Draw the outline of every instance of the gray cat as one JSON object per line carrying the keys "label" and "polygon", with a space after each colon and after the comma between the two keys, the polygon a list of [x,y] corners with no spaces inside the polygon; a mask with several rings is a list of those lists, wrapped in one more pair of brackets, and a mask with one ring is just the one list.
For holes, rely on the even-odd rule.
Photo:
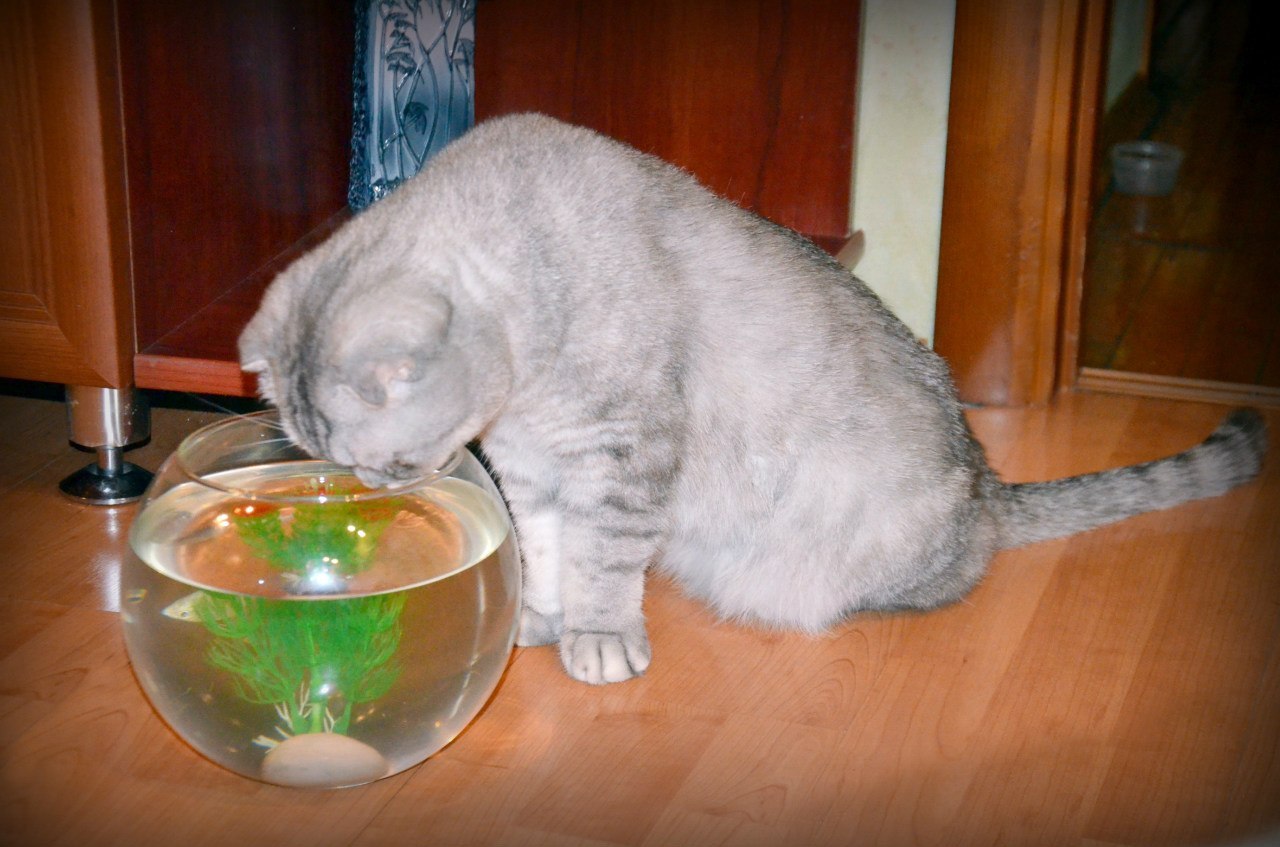
{"label": "gray cat", "polygon": [[994,552],[1227,491],[1257,475],[1266,443],[1265,423],[1255,411],[1235,411],[1202,445],[1161,461],[1046,483],[1002,484],[966,425],[946,364],[919,344],[866,286],[806,240],[709,193],[684,171],[604,137],[536,114],[484,122],[444,150],[415,178],[351,222],[275,279],[239,344],[244,369],[259,373],[263,396],[278,406],[288,434],[308,451],[354,467],[366,484],[383,485],[419,476],[479,437],[510,504],[526,569],[519,644],[557,643],[568,674],[592,684],[624,680],[645,670],[651,659],[641,606],[646,569],[653,563],[726,618],[818,633],[861,609],[929,609],[958,600],[976,584]]}

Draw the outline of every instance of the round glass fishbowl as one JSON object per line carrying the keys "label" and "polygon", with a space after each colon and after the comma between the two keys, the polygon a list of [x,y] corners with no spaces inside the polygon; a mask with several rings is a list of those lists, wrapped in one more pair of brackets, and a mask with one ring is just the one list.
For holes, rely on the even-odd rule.
{"label": "round glass fishbowl", "polygon": [[418,764],[448,743],[474,718],[493,692],[509,660],[519,613],[520,565],[509,515],[485,468],[465,449],[429,477],[395,489],[368,489],[345,467],[309,457],[286,438],[273,411],[223,420],[189,435],[156,474],[130,531],[131,554],[122,570],[120,604],[128,653],[137,678],[156,710],[182,738],[206,757],[242,775],[285,786],[332,788],[368,783]]}

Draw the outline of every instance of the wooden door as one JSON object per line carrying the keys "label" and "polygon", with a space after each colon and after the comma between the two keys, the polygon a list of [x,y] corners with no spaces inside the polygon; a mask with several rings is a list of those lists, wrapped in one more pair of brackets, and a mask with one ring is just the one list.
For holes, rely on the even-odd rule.
{"label": "wooden door", "polygon": [[1089,208],[1094,139],[1107,4],[1073,0],[957,0],[941,241],[935,347],[951,364],[963,399],[996,406],[1046,402],[1058,387],[1075,384],[1075,335],[1078,331],[1079,286]]}
{"label": "wooden door", "polygon": [[12,0],[0,4],[0,222],[0,364],[0,376],[92,386],[124,387],[130,384],[133,341],[121,136],[112,4],[87,0]]}

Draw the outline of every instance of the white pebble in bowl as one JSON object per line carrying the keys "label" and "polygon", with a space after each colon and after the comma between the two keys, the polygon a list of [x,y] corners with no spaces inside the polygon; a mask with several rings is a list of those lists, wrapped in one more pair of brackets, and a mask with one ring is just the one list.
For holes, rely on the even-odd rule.
{"label": "white pebble in bowl", "polygon": [[264,758],[262,768],[262,780],[284,786],[304,788],[337,788],[367,783],[388,775],[390,767],[386,759],[376,750],[368,745],[347,736],[331,733],[307,733],[289,738],[269,751]]}

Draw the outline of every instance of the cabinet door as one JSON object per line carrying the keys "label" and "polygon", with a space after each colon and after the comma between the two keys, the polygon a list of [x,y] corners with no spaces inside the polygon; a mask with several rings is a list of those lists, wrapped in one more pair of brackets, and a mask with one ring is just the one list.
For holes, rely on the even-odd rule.
{"label": "cabinet door", "polygon": [[0,3],[0,222],[0,376],[92,386],[122,387],[132,382],[132,328],[121,124],[112,3],[89,0],[6,0]]}
{"label": "cabinet door", "polygon": [[807,236],[834,253],[849,239],[855,95],[860,5],[856,0],[551,0],[495,0],[476,7],[476,119],[521,111],[540,111],[602,132],[688,169],[715,192]]}

